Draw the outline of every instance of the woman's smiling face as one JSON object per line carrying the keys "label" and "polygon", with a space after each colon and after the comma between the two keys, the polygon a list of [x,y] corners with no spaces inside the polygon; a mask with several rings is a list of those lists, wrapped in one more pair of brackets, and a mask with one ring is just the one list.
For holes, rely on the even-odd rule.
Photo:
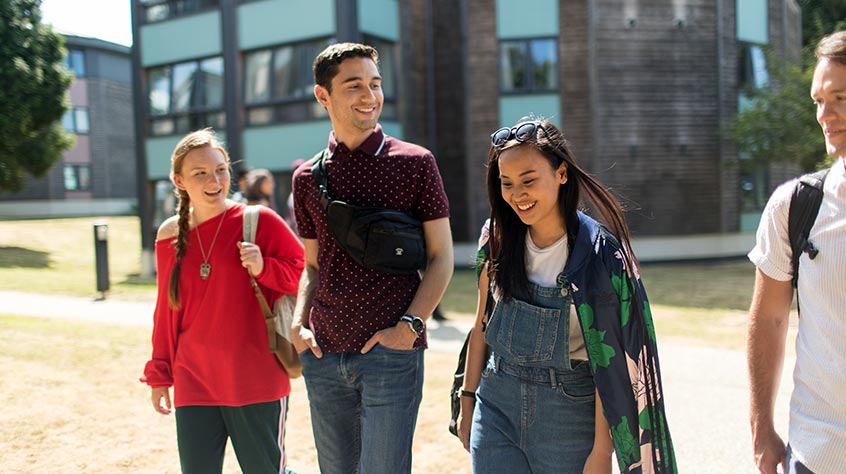
{"label": "woman's smiling face", "polygon": [[526,226],[549,228],[556,226],[563,228],[564,223],[559,204],[559,187],[567,182],[567,165],[563,162],[556,170],[547,158],[533,146],[519,145],[505,149],[500,153],[498,161],[500,176],[501,195]]}

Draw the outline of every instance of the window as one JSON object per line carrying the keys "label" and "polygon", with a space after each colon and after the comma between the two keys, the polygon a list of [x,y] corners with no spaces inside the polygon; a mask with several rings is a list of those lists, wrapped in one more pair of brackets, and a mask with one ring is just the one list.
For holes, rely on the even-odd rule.
{"label": "window", "polygon": [[739,56],[738,73],[738,87],[743,91],[754,91],[768,86],[769,82],[769,76],[767,68],[767,63],[765,54],[761,46],[753,44],[741,44],[741,48]]}
{"label": "window", "polygon": [[85,107],[73,107],[65,113],[62,119],[62,126],[66,131],[78,134],[88,134],[90,130],[89,122],[88,109]]}
{"label": "window", "polygon": [[63,61],[65,66],[68,71],[72,71],[77,78],[82,78],[86,76],[85,59],[84,51],[79,50],[69,49]]}
{"label": "window", "polygon": [[316,55],[334,40],[328,39],[321,39],[307,42],[284,45],[269,49],[256,50],[245,55],[244,68],[244,99],[247,110],[247,122],[251,125],[296,121],[326,117],[326,112],[313,98],[313,81],[312,64]]}
{"label": "window", "polygon": [[185,133],[208,126],[222,129],[225,125],[225,115],[223,111],[223,61],[220,56],[207,59],[181,63],[147,70],[148,88],[148,104],[151,116],[148,133],[155,136]]}
{"label": "window", "polygon": [[558,86],[558,60],[556,40],[552,37],[542,39],[516,40],[500,41],[500,91],[510,93],[526,93],[549,92],[557,90]]}
{"label": "window", "polygon": [[91,169],[90,165],[82,164],[64,164],[64,185],[66,191],[86,191],[91,189]]}
{"label": "window", "polygon": [[166,20],[170,18],[202,12],[219,6],[218,0],[141,0],[141,4],[144,14],[143,18],[147,23],[151,23]]}

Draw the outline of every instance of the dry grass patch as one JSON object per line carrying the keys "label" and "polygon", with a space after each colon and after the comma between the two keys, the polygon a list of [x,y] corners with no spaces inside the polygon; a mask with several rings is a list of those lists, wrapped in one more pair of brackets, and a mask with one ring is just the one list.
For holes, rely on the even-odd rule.
{"label": "dry grass patch", "polygon": [[[136,380],[149,356],[149,329],[22,317],[2,316],[0,320],[0,363],[3,369],[0,379],[0,396],[5,402],[4,430],[0,433],[0,451],[15,455],[4,456],[0,468],[3,473],[52,473],[83,472],[93,474],[133,473],[179,473],[173,416],[162,416],[155,413],[149,400],[149,389]],[[455,361],[455,355],[427,351],[424,393],[415,440],[414,472],[470,473],[469,457],[457,440],[448,434],[448,390]],[[293,383],[288,422],[287,445],[291,467],[301,474],[318,473],[304,382],[300,379]],[[224,473],[240,473],[234,453],[228,449]]]}

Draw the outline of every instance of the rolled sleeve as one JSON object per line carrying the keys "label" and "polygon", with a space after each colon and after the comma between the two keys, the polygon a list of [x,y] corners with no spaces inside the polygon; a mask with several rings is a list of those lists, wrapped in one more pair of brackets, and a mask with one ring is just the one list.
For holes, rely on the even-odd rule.
{"label": "rolled sleeve", "polygon": [[791,197],[796,184],[796,180],[791,180],[779,186],[773,193],[762,214],[756,236],[756,246],[749,252],[748,257],[753,264],[769,277],[779,281],[788,281],[792,279],[792,264],[791,260],[792,252],[788,232],[788,217]]}

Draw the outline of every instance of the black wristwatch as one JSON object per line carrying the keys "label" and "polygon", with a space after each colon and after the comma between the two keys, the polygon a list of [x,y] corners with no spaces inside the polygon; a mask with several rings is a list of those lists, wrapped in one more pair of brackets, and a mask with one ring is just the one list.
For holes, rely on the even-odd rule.
{"label": "black wristwatch", "polygon": [[408,323],[410,328],[416,333],[417,337],[420,337],[423,333],[425,326],[424,321],[420,318],[416,316],[405,314],[400,319],[400,320]]}

